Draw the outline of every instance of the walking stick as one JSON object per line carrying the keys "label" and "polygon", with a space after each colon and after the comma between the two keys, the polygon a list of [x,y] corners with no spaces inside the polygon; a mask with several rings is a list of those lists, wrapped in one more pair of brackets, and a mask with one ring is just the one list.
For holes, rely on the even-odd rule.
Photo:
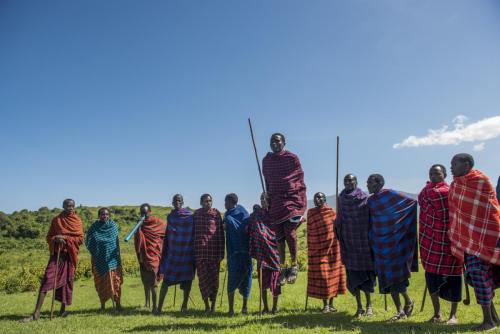
{"label": "walking stick", "polygon": [[227,265],[226,263],[226,268],[224,273],[223,284],[221,294],[220,300],[220,304],[219,308],[221,308],[222,307],[224,291],[226,283],[227,269]]}
{"label": "walking stick", "polygon": [[114,286],[112,278],[111,269],[108,271],[108,275],[110,283],[112,294],[111,298],[113,309],[116,310],[115,302],[114,297],[115,297],[115,293]]}
{"label": "walking stick", "polygon": [[251,137],[253,145],[256,161],[257,163],[260,180],[261,182],[262,190],[264,193],[266,192],[263,179],[262,172],[256,146],[254,137],[253,130],[250,118],[248,118],[248,122],[250,130]]}
{"label": "walking stick", "polygon": [[262,264],[260,267],[257,261],[257,264],[259,268],[259,277],[258,275],[259,283],[259,294],[260,292],[259,301],[259,314],[262,314],[262,297],[263,293],[262,288]]}
{"label": "walking stick", "polygon": [[466,297],[463,301],[464,305],[470,305],[470,297],[469,286],[465,280],[465,277],[464,279],[465,287]]}
{"label": "walking stick", "polygon": [[339,181],[339,152],[340,140],[339,136],[337,136],[336,155],[336,208],[335,208],[338,213],[339,197],[339,185],[338,187]]}
{"label": "walking stick", "polygon": [[195,309],[196,307],[197,309],[197,306],[193,299],[192,298],[190,294],[189,297],[188,297]]}
{"label": "walking stick", "polygon": [[174,296],[173,303],[173,307],[175,307],[176,301],[176,285],[174,285]]}
{"label": "walking stick", "polygon": [[[266,190],[264,184],[260,162],[258,155],[254,137],[252,124],[250,118],[248,118],[248,122],[252,141],[256,160],[257,163],[259,176],[261,183],[263,193],[266,193]],[[262,268],[259,268],[259,288],[260,292],[259,309],[259,313],[261,313],[262,307],[262,293],[263,295],[262,288]]]}
{"label": "walking stick", "polygon": [[305,309],[303,310],[307,311],[308,303],[308,297],[307,286],[306,289],[306,296],[305,305]]}
{"label": "walking stick", "polygon": [[387,294],[384,294],[384,308],[386,312],[387,310]]}
{"label": "walking stick", "polygon": [[425,304],[427,294],[428,286],[427,288],[427,283],[426,283],[424,291],[424,293],[421,306],[420,311],[421,312],[423,312]]}
{"label": "walking stick", "polygon": [[51,304],[50,319],[51,321],[53,317],[53,312],[55,299],[56,289],[57,279],[59,267],[60,251],[60,247],[58,244],[57,249],[56,270],[54,277],[53,291]]}

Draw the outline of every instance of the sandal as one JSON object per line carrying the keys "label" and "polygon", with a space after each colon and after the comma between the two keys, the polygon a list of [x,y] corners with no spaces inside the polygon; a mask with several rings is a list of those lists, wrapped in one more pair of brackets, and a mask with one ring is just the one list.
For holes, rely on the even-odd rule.
{"label": "sandal", "polygon": [[367,307],[366,312],[364,315],[367,317],[372,317],[374,315],[373,310],[374,309],[370,306],[371,307]]}
{"label": "sandal", "polygon": [[330,308],[327,304],[322,310],[322,313],[325,314],[330,312]]}
{"label": "sandal", "polygon": [[26,323],[34,321],[37,321],[38,319],[39,318],[35,318],[34,314],[31,314],[31,315],[27,317],[20,320],[18,321],[21,323]]}
{"label": "sandal", "polygon": [[280,273],[279,280],[279,284],[280,286],[284,286],[286,284],[290,269],[288,268],[283,268]]}
{"label": "sandal", "polygon": [[296,282],[298,273],[298,266],[293,266],[295,267],[291,267],[289,271],[289,276],[287,278],[287,283],[290,284],[294,284]]}
{"label": "sandal", "polygon": [[405,313],[403,312],[399,313],[397,313],[392,317],[388,320],[391,322],[394,322],[405,319],[407,317]]}
{"label": "sandal", "polygon": [[415,301],[411,300],[410,304],[405,305],[403,309],[406,316],[409,317],[411,316],[414,308],[414,302]]}

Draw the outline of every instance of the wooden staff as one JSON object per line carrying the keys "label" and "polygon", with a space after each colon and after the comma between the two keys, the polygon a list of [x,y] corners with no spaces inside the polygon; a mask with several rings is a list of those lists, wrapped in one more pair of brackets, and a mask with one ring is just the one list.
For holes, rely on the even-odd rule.
{"label": "wooden staff", "polygon": [[114,302],[115,293],[113,281],[112,277],[111,268],[108,272],[108,275],[110,283],[112,294],[111,298],[113,309],[116,310],[115,301]]}
{"label": "wooden staff", "polygon": [[[266,193],[261,167],[260,162],[258,155],[254,137],[253,129],[250,118],[248,118],[248,122],[252,141],[256,160],[258,168],[259,177],[261,182],[262,190],[263,193]],[[259,288],[260,292],[259,301],[259,313],[261,313],[262,307],[262,281],[261,283],[262,277],[262,268],[259,268]]]}
{"label": "wooden staff", "polygon": [[336,145],[336,210],[338,213],[339,201],[339,152],[340,140],[339,136],[337,136]]}
{"label": "wooden staff", "polygon": [[191,302],[195,309],[196,307],[197,309],[197,306],[193,299],[192,298],[190,294],[188,297]]}
{"label": "wooden staff", "polygon": [[464,278],[464,282],[465,286],[466,297],[463,301],[464,305],[470,305],[470,297],[469,286],[465,280],[465,276]]}
{"label": "wooden staff", "polygon": [[57,249],[56,270],[54,277],[53,291],[51,304],[50,319],[51,321],[53,317],[53,312],[55,299],[56,289],[57,279],[59,267],[60,253],[60,247],[58,244]]}
{"label": "wooden staff", "polygon": [[428,286],[427,288],[427,283],[426,283],[424,291],[424,293],[421,306],[420,311],[421,312],[423,312],[425,304],[427,294]]}
{"label": "wooden staff", "polygon": [[306,296],[305,305],[305,309],[303,310],[307,311],[308,303],[308,296],[307,285],[306,288]]}
{"label": "wooden staff", "polygon": [[176,301],[176,285],[174,285],[174,296],[173,303],[173,307],[175,307]]}
{"label": "wooden staff", "polygon": [[262,189],[262,190],[264,193],[266,192],[264,184],[260,162],[258,155],[254,137],[253,130],[253,129],[250,118],[248,118],[248,122],[250,130],[251,137],[253,145],[255,156],[258,168],[258,171],[261,183]]}
{"label": "wooden staff", "polygon": [[221,293],[220,302],[220,307],[219,305],[220,309],[222,306],[224,291],[226,283],[227,269],[227,265],[226,263],[226,267],[223,280],[223,284]]}

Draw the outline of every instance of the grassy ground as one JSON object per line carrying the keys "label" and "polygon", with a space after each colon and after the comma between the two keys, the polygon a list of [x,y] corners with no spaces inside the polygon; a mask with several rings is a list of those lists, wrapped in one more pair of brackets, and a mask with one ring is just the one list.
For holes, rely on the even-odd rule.
{"label": "grassy ground", "polygon": [[[190,305],[190,311],[186,314],[179,313],[181,294],[178,290],[176,307],[172,308],[173,288],[169,290],[163,315],[158,317],[141,308],[143,301],[143,291],[139,278],[126,276],[122,294],[123,312],[119,314],[109,311],[102,313],[98,312],[99,304],[92,280],[80,280],[75,283],[74,303],[68,310],[72,313],[66,318],[56,318],[50,322],[48,318],[51,293],[47,297],[40,321],[27,324],[17,322],[32,312],[37,294],[33,292],[5,295],[0,295],[0,333],[60,333],[64,332],[79,333],[138,333],[157,332],[200,333],[216,331],[223,333],[291,333],[329,333],[333,331],[342,333],[468,333],[482,318],[480,309],[473,298],[471,306],[460,305],[458,313],[460,324],[455,326],[449,326],[425,323],[432,316],[432,307],[428,297],[424,312],[419,312],[424,284],[423,273],[412,276],[410,293],[416,304],[415,316],[397,323],[386,322],[395,312],[392,302],[388,299],[389,309],[386,313],[383,308],[383,298],[380,294],[374,296],[375,317],[355,320],[352,316],[356,308],[355,299],[349,294],[341,296],[333,302],[339,311],[337,313],[324,315],[319,312],[322,305],[321,300],[309,299],[309,309],[304,311],[306,281],[306,273],[301,272],[297,284],[285,286],[284,293],[280,299],[280,310],[279,314],[261,316],[257,314],[259,302],[257,283],[255,279],[249,306],[250,315],[246,316],[239,314],[231,318],[226,316],[227,306],[226,293],[223,301],[223,305],[214,316],[207,317],[202,313],[203,305],[196,280],[193,286],[192,296],[196,306]],[[449,310],[449,303],[442,303],[445,316]],[[236,299],[237,310],[241,307],[241,299],[238,295]],[[497,295],[495,301],[496,305],[500,305],[500,299]]]}

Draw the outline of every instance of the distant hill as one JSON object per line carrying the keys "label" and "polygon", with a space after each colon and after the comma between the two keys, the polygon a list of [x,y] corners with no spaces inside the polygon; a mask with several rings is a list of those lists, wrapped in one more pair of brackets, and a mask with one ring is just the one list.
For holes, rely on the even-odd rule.
{"label": "distant hill", "polygon": [[[335,195],[326,196],[328,205],[335,209],[336,207]],[[418,195],[416,194],[404,192],[401,192],[412,198],[416,200],[418,197]],[[309,209],[310,208],[314,207],[314,204],[313,199],[309,199],[307,203]]]}

